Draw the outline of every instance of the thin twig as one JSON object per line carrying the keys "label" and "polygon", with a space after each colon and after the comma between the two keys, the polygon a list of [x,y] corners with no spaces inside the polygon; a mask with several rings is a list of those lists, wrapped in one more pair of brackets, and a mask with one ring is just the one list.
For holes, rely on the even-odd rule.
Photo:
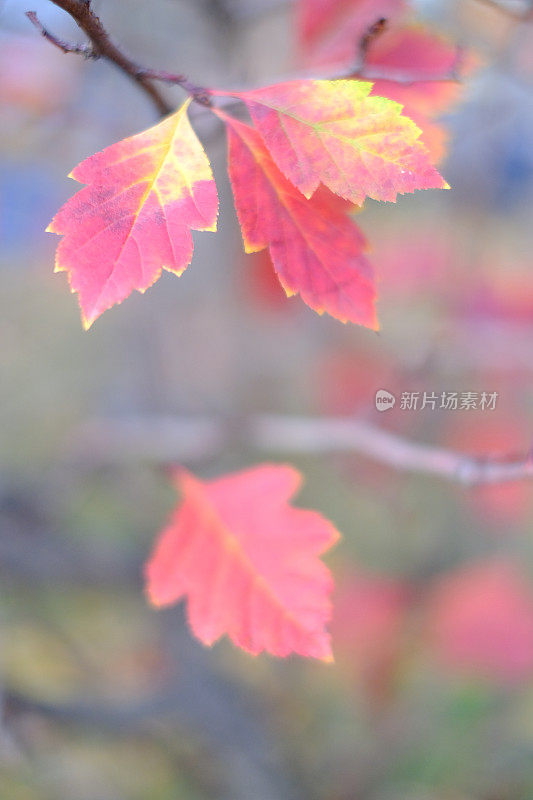
{"label": "thin twig", "polygon": [[92,59],[105,58],[113,63],[148,94],[160,114],[165,115],[171,112],[172,108],[152,83],[155,80],[180,86],[186,92],[198,103],[205,106],[210,105],[210,94],[207,88],[191,83],[184,75],[146,68],[129,59],[112,41],[101,21],[91,8],[90,3],[82,0],[51,0],[52,3],[66,11],[76,22],[88,37],[91,44],[83,46],[73,45],[63,41],[46,29],[38,18],[35,12],[27,12],[27,16],[44,37],[65,53],[76,53]]}
{"label": "thin twig", "polygon": [[211,93],[207,88],[195,84],[189,81],[184,75],[172,73],[165,71],[141,68],[139,74],[148,79],[161,81],[170,84],[178,85],[183,89],[198,103],[205,106],[211,105]]}
{"label": "thin twig", "polygon": [[[134,458],[159,463],[164,462],[213,459],[229,442],[240,441],[244,447],[266,453],[320,455],[327,453],[357,453],[398,470],[434,475],[467,486],[500,483],[533,478],[533,460],[529,458],[474,457],[439,447],[413,442],[360,419],[346,418],[319,418],[277,415],[259,415],[239,420],[193,417],[138,417],[123,419],[95,419],[79,430],[69,449],[68,457],[102,463]],[[196,450],[191,446],[190,431],[197,431],[201,437]]]}
{"label": "thin twig", "polygon": [[[92,9],[90,3],[85,0],[51,0],[52,3],[68,13],[87,36],[90,42],[91,58],[103,58],[113,63],[137,85],[152,101],[160,115],[165,115],[171,112],[173,108],[145,74],[146,70],[131,60],[114,44],[99,18]],[[62,43],[40,23],[34,11],[30,13],[30,21],[40,29],[42,35],[58,47]],[[66,44],[63,52],[80,52]]]}
{"label": "thin twig", "polygon": [[360,60],[363,64],[366,59],[370,46],[374,40],[380,36],[387,29],[387,18],[381,17],[368,28],[366,32],[362,37],[359,44],[359,54]]}
{"label": "thin twig", "polygon": [[32,11],[27,11],[26,15],[30,21],[37,29],[41,35],[64,53],[72,53],[82,55],[87,58],[96,58],[96,55],[91,46],[87,44],[83,45],[74,45],[60,39],[45,28],[38,18],[36,12]]}

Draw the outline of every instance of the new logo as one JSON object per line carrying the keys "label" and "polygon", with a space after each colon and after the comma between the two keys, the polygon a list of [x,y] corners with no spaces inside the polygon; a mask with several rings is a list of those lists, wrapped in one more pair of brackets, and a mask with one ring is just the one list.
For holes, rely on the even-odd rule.
{"label": "new logo", "polygon": [[379,389],[376,393],[375,398],[375,405],[377,410],[381,412],[391,409],[394,407],[396,400],[395,395],[383,389]]}

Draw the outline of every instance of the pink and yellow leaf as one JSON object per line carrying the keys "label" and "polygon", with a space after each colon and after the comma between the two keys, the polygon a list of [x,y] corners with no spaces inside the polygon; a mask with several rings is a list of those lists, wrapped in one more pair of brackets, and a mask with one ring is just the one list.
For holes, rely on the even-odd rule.
{"label": "pink and yellow leaf", "polygon": [[47,229],[64,237],[58,246],[55,271],[67,271],[71,290],[78,293],[84,327],[88,328],[107,308],[123,301],[134,289],[144,292],[159,278],[163,269],[180,275],[191,261],[193,250],[191,230],[216,231],[218,207],[217,192],[208,159],[187,119],[188,100],[178,111],[152,128],[115,144],[85,160],[72,171],[71,177],[88,185],[66,202]]}

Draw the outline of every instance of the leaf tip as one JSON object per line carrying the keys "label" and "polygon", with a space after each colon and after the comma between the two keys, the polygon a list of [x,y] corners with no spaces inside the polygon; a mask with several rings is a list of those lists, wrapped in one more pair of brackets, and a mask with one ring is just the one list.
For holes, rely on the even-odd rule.
{"label": "leaf tip", "polygon": [[96,319],[98,315],[86,316],[82,310],[81,313],[82,326],[84,331],[88,331],[91,327]]}
{"label": "leaf tip", "polygon": [[154,594],[148,585],[145,592],[146,599],[149,605],[153,608],[157,610],[161,609],[165,605],[163,601]]}

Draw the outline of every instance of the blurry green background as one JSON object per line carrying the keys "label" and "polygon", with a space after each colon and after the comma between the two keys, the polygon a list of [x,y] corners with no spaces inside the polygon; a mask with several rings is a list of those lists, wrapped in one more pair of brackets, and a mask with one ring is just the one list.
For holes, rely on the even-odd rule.
{"label": "blurry green background", "polygon": [[[533,131],[531,29],[478,0],[438,0],[414,4],[421,19],[478,53],[479,68],[465,84],[463,102],[448,115],[449,157],[442,169],[454,190],[401,198],[395,206],[370,202],[358,221],[372,243],[380,290],[380,334],[315,315],[297,298],[285,300],[261,257],[244,257],[225,170],[223,132],[199,113],[196,124],[213,164],[221,198],[220,232],[197,236],[193,263],[179,280],[167,273],[144,297],[135,294],[84,333],[64,275],[52,275],[56,238],[43,232],[53,213],[75,188],[65,175],[84,157],[156,121],[146,99],[109,65],[64,56],[39,37],[22,12],[35,9],[44,23],[68,40],[82,40],[74,25],[47,1],[3,0],[0,19],[0,545],[3,718],[0,733],[0,798],[12,800],[456,800],[531,800],[533,794],[533,506],[530,482],[472,490],[435,478],[398,473],[354,454],[261,452],[247,442],[245,422],[259,413],[358,416],[409,438],[479,455],[525,457],[532,443],[533,307],[532,263]],[[307,478],[298,502],[333,519],[344,538],[327,559],[338,582],[333,627],[334,665],[246,656],[224,641],[207,651],[190,638],[181,608],[155,613],[142,596],[142,566],[176,499],[160,463],[178,460],[206,478],[268,459],[292,461]],[[291,5],[258,0],[94,0],[106,25],[132,57],[155,68],[184,72],[199,84],[228,86],[272,82],[296,69],[294,17]],[[374,394],[380,387],[393,391],[497,391],[495,411],[375,411]]]}

